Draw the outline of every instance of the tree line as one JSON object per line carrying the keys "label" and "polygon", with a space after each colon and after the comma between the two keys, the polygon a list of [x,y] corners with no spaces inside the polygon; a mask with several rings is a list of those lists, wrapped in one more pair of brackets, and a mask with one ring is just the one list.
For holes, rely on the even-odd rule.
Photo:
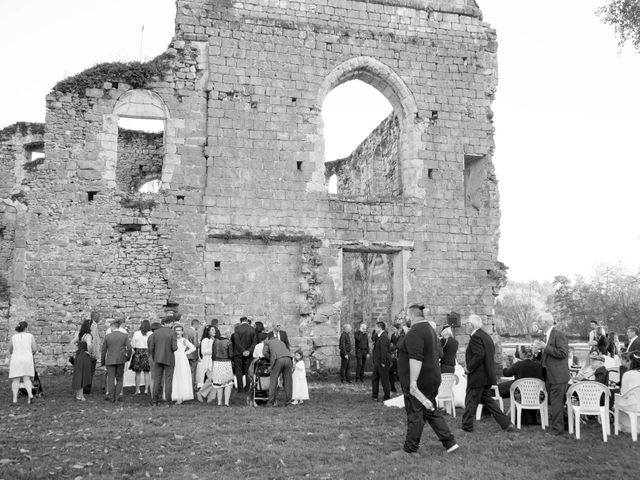
{"label": "tree line", "polygon": [[624,334],[628,325],[640,325],[640,272],[633,274],[620,266],[598,265],[589,276],[576,275],[572,278],[562,275],[556,276],[552,282],[518,282],[508,281],[497,299],[495,309],[495,322],[496,330],[500,335],[513,336],[528,335],[542,332],[552,324],[554,320],[569,334],[586,337],[589,330],[589,322],[593,320],[607,327],[608,331]]}

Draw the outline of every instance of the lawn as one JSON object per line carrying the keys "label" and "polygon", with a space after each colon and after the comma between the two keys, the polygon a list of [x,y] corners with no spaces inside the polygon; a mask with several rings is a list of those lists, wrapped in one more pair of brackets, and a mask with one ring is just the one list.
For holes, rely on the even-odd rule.
{"label": "lawn", "polygon": [[504,434],[490,417],[484,417],[472,434],[460,430],[460,408],[457,418],[446,417],[461,447],[457,452],[447,455],[427,425],[420,452],[407,459],[392,460],[387,455],[402,446],[405,430],[405,411],[371,402],[369,384],[344,386],[330,381],[310,383],[311,400],[303,405],[274,408],[246,406],[243,396],[234,394],[230,408],[191,402],[179,406],[149,407],[147,399],[127,393],[122,405],[105,402],[102,394],[90,394],[86,403],[73,400],[69,375],[42,376],[46,397],[28,407],[23,396],[18,407],[10,406],[10,387],[5,372],[0,379],[0,403],[3,407],[0,422],[0,479],[110,479],[114,478],[217,479],[345,479],[412,478],[483,479],[634,478],[640,447],[624,434],[602,443],[600,426],[595,421],[583,425],[582,439],[548,436],[538,427],[525,427],[517,434]]}

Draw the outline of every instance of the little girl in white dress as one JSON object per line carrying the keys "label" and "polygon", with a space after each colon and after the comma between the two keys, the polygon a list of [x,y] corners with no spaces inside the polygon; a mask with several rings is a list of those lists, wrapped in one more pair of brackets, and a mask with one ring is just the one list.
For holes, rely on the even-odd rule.
{"label": "little girl in white dress", "polygon": [[197,350],[193,344],[183,337],[184,330],[182,326],[178,325],[174,328],[177,338],[177,349],[174,354],[175,358],[175,366],[174,370],[171,397],[176,404],[180,404],[187,400],[193,400],[193,386],[190,366],[187,356]]}
{"label": "little girl in white dress", "polygon": [[303,358],[303,354],[301,350],[297,350],[294,354],[294,370],[292,376],[292,405],[302,404],[304,400],[309,400],[308,386],[306,376],[306,370]]}

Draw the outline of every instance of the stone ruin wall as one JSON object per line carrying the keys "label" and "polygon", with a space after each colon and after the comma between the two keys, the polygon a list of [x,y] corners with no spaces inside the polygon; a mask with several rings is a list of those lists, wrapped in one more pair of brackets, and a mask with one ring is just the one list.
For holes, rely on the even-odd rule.
{"label": "stone ruin wall", "polygon": [[[479,313],[491,319],[495,295],[504,277],[497,256],[499,217],[497,185],[492,167],[493,131],[490,106],[496,87],[496,40],[473,1],[390,0],[371,3],[355,0],[318,5],[300,1],[247,1],[242,3],[177,0],[176,35],[164,57],[163,72],[134,87],[114,77],[85,88],[79,77],[48,95],[44,137],[45,159],[22,173],[16,205],[25,254],[14,253],[13,262],[24,260],[23,274],[10,274],[10,326],[26,318],[43,346],[42,361],[50,365],[65,365],[69,338],[91,311],[130,318],[128,327],[134,330],[141,319],[154,318],[178,307],[185,320],[219,318],[222,324],[234,324],[243,313],[266,322],[280,321],[294,345],[314,354],[313,368],[335,368],[343,293],[343,253],[385,253],[393,263],[393,315],[412,302],[424,303],[427,317],[442,324],[448,312]],[[398,184],[392,197],[364,188],[355,195],[331,195],[326,192],[321,104],[329,90],[352,78],[366,81],[387,95],[397,117],[397,152],[380,158],[397,158]],[[165,120],[162,190],[156,195],[132,193],[118,179],[118,117],[138,114]],[[481,158],[481,167],[470,172],[466,164]]]}
{"label": "stone ruin wall", "polygon": [[119,128],[117,142],[118,147],[117,156],[116,181],[120,190],[124,191],[135,192],[146,182],[151,180],[160,179],[161,175],[164,153],[164,137],[162,132],[158,133],[138,131]]}
{"label": "stone ruin wall", "polygon": [[399,121],[395,114],[391,114],[346,158],[327,162],[325,175],[327,179],[333,175],[337,176],[337,191],[342,196],[369,197],[374,196],[389,197],[400,196],[401,190],[400,165],[398,151],[398,145],[400,137]]}

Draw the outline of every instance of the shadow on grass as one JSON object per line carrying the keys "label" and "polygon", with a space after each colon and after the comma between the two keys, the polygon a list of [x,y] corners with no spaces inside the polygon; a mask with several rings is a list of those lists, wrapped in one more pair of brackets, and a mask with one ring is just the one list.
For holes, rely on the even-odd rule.
{"label": "shadow on grass", "polygon": [[475,433],[469,434],[460,430],[461,409],[456,419],[446,416],[461,448],[448,456],[427,425],[420,451],[406,460],[391,460],[389,453],[400,448],[404,439],[406,417],[403,409],[387,408],[371,401],[368,384],[344,386],[330,382],[310,383],[311,400],[303,405],[275,408],[246,406],[245,395],[234,393],[230,409],[192,401],[179,406],[150,407],[146,397],[127,393],[122,404],[105,403],[102,393],[92,393],[86,402],[74,401],[70,388],[70,376],[43,376],[46,398],[29,407],[23,396],[19,407],[10,406],[10,386],[6,376],[0,379],[0,401],[3,406],[0,421],[0,479],[117,478],[218,479],[287,479],[436,478],[461,479],[592,478],[600,474],[613,478],[626,477],[636,469],[637,447],[626,434],[602,443],[600,426],[595,422],[583,426],[583,439],[550,437],[538,427],[526,427],[518,434],[504,434],[492,419],[486,417],[476,425]]}

